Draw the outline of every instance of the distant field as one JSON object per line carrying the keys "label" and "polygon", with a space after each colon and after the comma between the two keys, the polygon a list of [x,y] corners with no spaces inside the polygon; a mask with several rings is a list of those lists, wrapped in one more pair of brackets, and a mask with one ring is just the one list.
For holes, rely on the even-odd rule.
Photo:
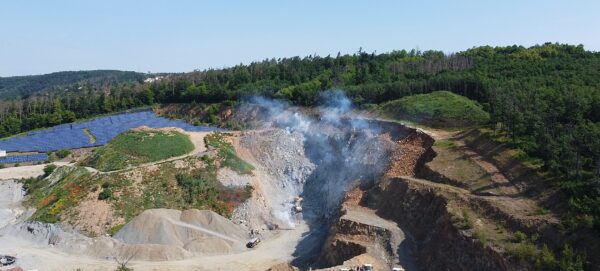
{"label": "distant field", "polygon": [[98,149],[88,158],[82,164],[92,167],[102,171],[109,171],[127,168],[129,166],[161,160],[185,154],[193,151],[194,147],[188,135],[175,131],[153,130],[139,130],[135,131],[129,131],[117,136],[105,146]]}
{"label": "distant field", "polygon": [[409,96],[383,104],[381,108],[384,113],[392,117],[399,119],[404,119],[436,127],[458,127],[482,124],[488,122],[490,118],[489,114],[483,110],[480,104],[465,97],[446,91],[437,91],[427,94],[422,94]]}

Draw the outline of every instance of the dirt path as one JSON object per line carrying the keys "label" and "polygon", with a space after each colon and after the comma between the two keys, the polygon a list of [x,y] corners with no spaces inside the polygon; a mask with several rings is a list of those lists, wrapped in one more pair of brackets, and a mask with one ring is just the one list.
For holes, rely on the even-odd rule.
{"label": "dirt path", "polygon": [[[303,238],[303,234],[308,230],[304,223],[291,230],[284,230],[280,231],[272,237],[264,241],[256,248],[239,253],[214,256],[202,256],[176,261],[153,262],[149,261],[132,261],[128,266],[136,270],[258,270],[263,271],[276,264],[283,262],[288,262],[293,259],[292,255],[299,240]],[[81,255],[69,254],[53,247],[38,245],[10,236],[0,236],[0,253],[6,253],[18,257],[17,264],[25,269],[52,270],[76,270],[80,268],[84,270],[115,270],[116,262],[112,259],[102,259]]]}
{"label": "dirt path", "polygon": [[[0,169],[0,180],[16,179],[36,177],[40,176],[44,174],[43,168],[49,164],[41,164],[39,165],[35,165],[15,167]],[[70,164],[67,162],[55,162],[51,164],[58,166],[64,166]]]}

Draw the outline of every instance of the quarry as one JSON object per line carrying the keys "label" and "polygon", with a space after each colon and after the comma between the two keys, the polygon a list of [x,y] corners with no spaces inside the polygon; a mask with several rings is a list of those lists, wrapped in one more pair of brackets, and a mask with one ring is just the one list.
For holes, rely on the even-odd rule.
{"label": "quarry", "polygon": [[[122,265],[139,270],[333,270],[370,266],[374,270],[488,270],[529,270],[530,266],[510,254],[513,236],[519,232],[549,240],[550,246],[559,244],[558,223],[551,212],[539,212],[539,203],[552,195],[525,193],[536,189],[525,183],[513,183],[514,177],[497,170],[502,164],[480,155],[482,146],[475,135],[411,127],[353,110],[350,101],[339,93],[333,93],[321,107],[314,109],[298,108],[273,100],[256,98],[240,106],[232,117],[251,128],[240,130],[194,132],[170,128],[155,129],[144,127],[131,130],[142,134],[142,142],[184,135],[191,143],[190,148],[155,159],[137,157],[115,164],[107,164],[100,155],[120,151],[116,144],[85,152],[69,162],[54,162],[58,169],[37,181],[21,181],[44,174],[42,165],[0,169],[0,255],[16,256],[15,265],[27,270],[113,270]],[[450,140],[470,156],[453,157],[455,149],[447,146]],[[458,159],[458,163],[440,167],[445,161],[439,159]]]}

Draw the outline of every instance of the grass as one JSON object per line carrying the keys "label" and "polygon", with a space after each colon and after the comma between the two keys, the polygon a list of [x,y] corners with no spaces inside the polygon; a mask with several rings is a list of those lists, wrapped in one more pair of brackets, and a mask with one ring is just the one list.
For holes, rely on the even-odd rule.
{"label": "grass", "polygon": [[183,155],[192,151],[194,147],[188,136],[176,131],[150,130],[139,130],[137,131],[129,131],[119,135],[112,140],[105,146],[98,149],[89,157],[83,161],[83,165],[90,166],[102,171],[110,171],[122,169],[132,166],[166,159]]}
{"label": "grass", "polygon": [[32,215],[31,219],[49,223],[55,223],[59,221],[61,213],[66,209],[76,205],[88,193],[84,187],[89,184],[91,176],[85,168],[69,167],[60,167],[53,172],[46,180],[39,178],[32,178],[24,180],[24,186],[30,195],[25,202],[26,206],[36,208],[36,212]]}
{"label": "grass", "polygon": [[221,166],[225,166],[230,168],[235,171],[241,174],[251,174],[254,167],[250,164],[238,157],[233,147],[229,142],[225,140],[225,133],[213,133],[206,136],[204,140],[207,146],[215,147],[218,151],[219,160],[221,160]]}
{"label": "grass", "polygon": [[490,117],[488,113],[482,109],[482,106],[476,102],[467,98],[447,91],[438,91],[427,94],[421,94],[404,97],[400,99],[384,103],[381,107],[383,112],[398,119],[407,119],[418,123],[422,123],[436,127],[462,127],[483,124],[489,122]]}
{"label": "grass", "polygon": [[88,128],[83,128],[83,132],[89,137],[89,142],[90,144],[94,144],[96,142],[96,138],[95,137]]}
{"label": "grass", "polygon": [[434,146],[437,147],[446,149],[455,147],[456,145],[453,141],[447,140],[437,140],[434,142]]}

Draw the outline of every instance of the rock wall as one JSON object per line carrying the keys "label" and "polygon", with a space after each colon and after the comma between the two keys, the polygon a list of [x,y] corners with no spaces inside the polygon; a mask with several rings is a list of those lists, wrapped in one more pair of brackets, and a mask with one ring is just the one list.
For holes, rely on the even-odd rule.
{"label": "rock wall", "polygon": [[413,236],[418,244],[417,263],[420,270],[519,270],[518,266],[514,268],[501,254],[486,246],[485,247],[471,237],[464,235],[452,224],[452,216],[447,209],[447,200],[436,192],[435,188],[414,184],[411,180],[402,178],[394,178],[384,180],[370,192],[378,215],[394,221]]}

